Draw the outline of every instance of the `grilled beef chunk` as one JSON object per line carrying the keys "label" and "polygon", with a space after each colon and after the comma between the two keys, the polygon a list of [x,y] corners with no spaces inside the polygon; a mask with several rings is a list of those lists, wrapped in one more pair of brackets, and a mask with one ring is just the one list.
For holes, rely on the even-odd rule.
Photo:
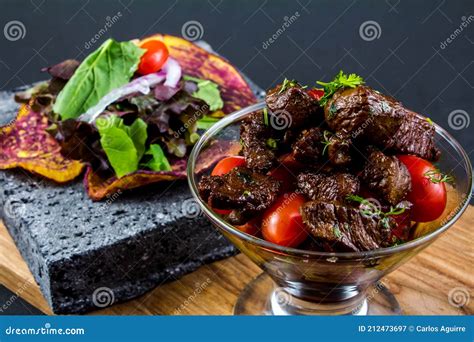
{"label": "grilled beef chunk", "polygon": [[303,163],[314,163],[320,160],[322,155],[323,149],[324,147],[322,143],[323,139],[323,133],[319,128],[315,127],[314,128],[306,129],[301,132],[297,139],[292,146],[293,150],[293,155],[296,160]]}
{"label": "grilled beef chunk", "polygon": [[383,95],[367,86],[359,86],[355,88],[343,89],[336,92],[332,98],[328,101],[325,107],[325,118],[328,125],[333,131],[343,134],[349,134],[354,139],[359,139],[382,148],[387,148],[394,152],[415,154],[422,158],[430,160],[436,159],[439,154],[434,142],[434,127],[427,121],[418,117],[415,113],[404,108],[402,104],[391,97]]}
{"label": "grilled beef chunk", "polygon": [[311,121],[312,123],[317,124],[323,120],[322,110],[319,105],[319,102],[308,94],[301,86],[295,83],[291,83],[283,87],[283,85],[279,85],[268,91],[265,100],[269,110],[276,115],[291,115],[291,129],[301,127]]}
{"label": "grilled beef chunk", "polygon": [[368,160],[360,176],[361,180],[366,184],[368,188],[387,202],[392,205],[396,205],[403,200],[411,189],[411,178],[407,168],[396,156],[387,156],[377,150],[373,150],[369,148]]}
{"label": "grilled beef chunk", "polygon": [[327,150],[329,160],[333,165],[342,167],[347,166],[351,163],[352,159],[350,152],[350,139],[346,138],[339,134],[333,134],[329,139]]}
{"label": "grilled beef chunk", "polygon": [[277,159],[274,148],[268,143],[270,139],[274,139],[277,132],[269,126],[265,124],[262,112],[259,111],[252,114],[242,123],[240,135],[242,144],[242,151],[248,167],[260,171],[267,171],[275,165]]}
{"label": "grilled beef chunk", "polygon": [[200,181],[198,187],[201,197],[208,202],[211,207],[218,209],[234,209],[237,211],[231,216],[235,218],[231,220],[233,224],[242,223],[249,219],[254,215],[268,208],[276,198],[280,189],[280,182],[268,176],[259,174],[245,167],[236,167],[227,174],[220,176],[204,176]]}
{"label": "grilled beef chunk", "polygon": [[359,190],[359,180],[353,175],[346,173],[339,173],[327,175],[323,174],[307,173],[300,173],[297,178],[297,182],[298,190],[307,197],[312,200],[315,200],[329,202],[343,202],[348,194],[356,194]]}
{"label": "grilled beef chunk", "polygon": [[322,201],[312,201],[304,204],[301,210],[303,221],[309,231],[317,240],[321,241],[327,250],[332,251],[365,251],[379,248],[389,246],[391,242],[391,231],[390,226],[394,224],[393,219],[389,217],[386,221],[381,220],[363,215],[359,209],[341,204],[330,203]]}
{"label": "grilled beef chunk", "polygon": [[408,111],[407,116],[400,127],[394,135],[392,139],[387,142],[386,147],[389,151],[396,153],[409,154],[414,154],[422,158],[429,160],[438,160],[441,152],[436,148],[434,139],[435,129],[434,125],[432,124],[424,118],[418,116],[415,112]]}

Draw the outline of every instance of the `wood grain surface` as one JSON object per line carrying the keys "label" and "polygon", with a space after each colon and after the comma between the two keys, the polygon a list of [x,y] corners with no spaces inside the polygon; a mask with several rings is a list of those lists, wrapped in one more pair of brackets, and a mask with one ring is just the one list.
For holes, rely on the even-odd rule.
{"label": "wood grain surface", "polygon": [[[474,234],[474,207],[469,206],[462,218],[433,244],[400,268],[384,278],[383,282],[395,295],[405,314],[416,315],[453,315],[474,314],[474,301],[472,297],[474,286],[473,264],[474,258],[473,248]],[[163,285],[144,295],[133,300],[96,311],[90,314],[117,315],[229,315],[240,292],[246,284],[262,271],[242,254],[235,257],[203,266],[199,270],[176,281]],[[0,282],[27,301],[45,313],[52,314],[25,262],[22,258],[6,229],[0,221]],[[448,300],[449,293],[457,289],[468,292],[471,298],[463,307],[455,307]]]}

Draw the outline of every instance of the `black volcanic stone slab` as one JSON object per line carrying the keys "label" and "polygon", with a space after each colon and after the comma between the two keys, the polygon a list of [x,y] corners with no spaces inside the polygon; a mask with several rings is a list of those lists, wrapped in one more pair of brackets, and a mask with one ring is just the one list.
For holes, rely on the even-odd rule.
{"label": "black volcanic stone slab", "polygon": [[[193,201],[186,181],[166,182],[127,192],[116,193],[103,202],[93,202],[88,198],[80,179],[67,185],[59,185],[18,169],[0,172],[0,215],[55,314],[81,313],[136,297],[165,282],[175,280],[205,264],[236,254],[237,250],[197,211],[197,204]],[[0,92],[0,124],[8,123],[14,118],[17,106],[12,99],[13,92]],[[256,94],[261,98],[261,90],[252,84]]]}

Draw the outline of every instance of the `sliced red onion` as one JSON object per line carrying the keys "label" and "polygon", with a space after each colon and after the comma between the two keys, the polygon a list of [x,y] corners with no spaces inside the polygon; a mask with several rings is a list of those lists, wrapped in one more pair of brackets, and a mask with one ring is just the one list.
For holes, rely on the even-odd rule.
{"label": "sliced red onion", "polygon": [[178,85],[179,80],[181,79],[182,73],[181,67],[177,61],[171,58],[168,58],[168,59],[162,70],[166,73],[166,80],[164,84],[166,86],[174,88]]}
{"label": "sliced red onion", "polygon": [[115,89],[106,94],[97,104],[89,109],[79,117],[79,120],[88,122],[89,123],[93,123],[100,114],[111,104],[122,98],[135,93],[139,93],[146,95],[150,93],[151,89],[165,80],[165,85],[171,87],[176,87],[181,77],[181,69],[177,61],[169,57],[162,69],[158,72],[146,75],[135,79],[123,86]]}

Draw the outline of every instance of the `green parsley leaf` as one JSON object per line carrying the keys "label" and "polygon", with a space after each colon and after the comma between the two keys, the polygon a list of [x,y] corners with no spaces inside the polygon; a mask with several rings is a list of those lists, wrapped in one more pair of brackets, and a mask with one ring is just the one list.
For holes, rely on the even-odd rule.
{"label": "green parsley leaf", "polygon": [[263,120],[265,125],[268,126],[269,126],[269,120],[268,111],[266,107],[264,108],[263,109]]}
{"label": "green parsley leaf", "polygon": [[325,82],[317,81],[316,84],[323,86],[324,92],[324,96],[319,100],[320,106],[324,107],[328,101],[334,94],[338,90],[342,88],[354,88],[365,83],[362,77],[355,74],[344,74],[342,69],[331,82]]}

